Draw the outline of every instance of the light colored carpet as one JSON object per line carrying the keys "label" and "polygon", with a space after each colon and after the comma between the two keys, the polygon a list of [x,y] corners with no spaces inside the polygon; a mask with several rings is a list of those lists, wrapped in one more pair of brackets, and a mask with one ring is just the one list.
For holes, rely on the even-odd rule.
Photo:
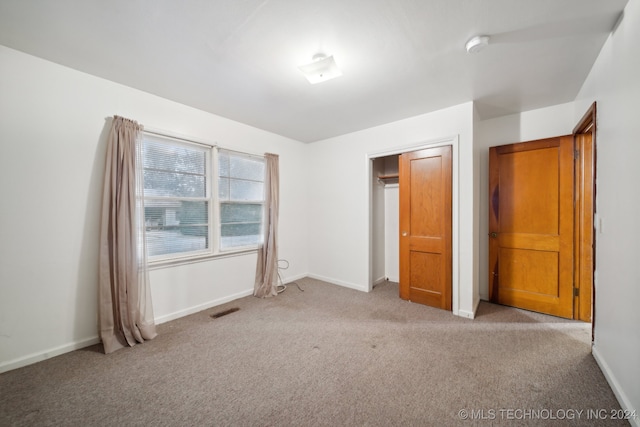
{"label": "light colored carpet", "polygon": [[[159,336],[152,341],[108,355],[102,354],[102,346],[90,347],[0,375],[0,425],[84,425],[307,426],[610,425],[629,425],[623,421],[586,419],[588,411],[620,409],[616,399],[590,353],[590,325],[482,302],[476,320],[461,319],[448,312],[399,300],[397,283],[383,283],[368,294],[309,279],[298,280],[303,292],[293,285],[277,297],[266,300],[248,297],[158,326]],[[210,315],[236,306],[241,310],[212,320]]]}

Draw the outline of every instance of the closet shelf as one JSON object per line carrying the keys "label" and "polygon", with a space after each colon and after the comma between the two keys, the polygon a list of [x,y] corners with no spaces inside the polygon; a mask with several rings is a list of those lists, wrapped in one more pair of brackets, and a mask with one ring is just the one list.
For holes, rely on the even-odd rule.
{"label": "closet shelf", "polygon": [[399,175],[397,174],[390,174],[386,175],[379,175],[378,178],[379,181],[385,184],[389,184],[398,183],[399,181]]}

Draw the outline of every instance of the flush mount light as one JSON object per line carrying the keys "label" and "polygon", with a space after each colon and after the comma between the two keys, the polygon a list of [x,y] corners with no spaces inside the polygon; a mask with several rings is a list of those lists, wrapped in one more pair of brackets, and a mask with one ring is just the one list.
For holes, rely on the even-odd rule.
{"label": "flush mount light", "polygon": [[326,81],[342,75],[341,71],[337,66],[332,56],[327,56],[321,53],[319,53],[313,56],[313,60],[311,63],[304,65],[298,67],[305,76],[309,82],[309,83],[314,84]]}
{"label": "flush mount light", "polygon": [[489,43],[489,36],[475,36],[468,41],[465,46],[468,53],[477,53],[483,50]]}

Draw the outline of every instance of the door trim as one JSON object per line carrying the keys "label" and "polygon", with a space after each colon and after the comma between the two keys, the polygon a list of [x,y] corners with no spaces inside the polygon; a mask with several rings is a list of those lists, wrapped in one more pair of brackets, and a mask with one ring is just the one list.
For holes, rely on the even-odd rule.
{"label": "door trim", "polygon": [[[592,208],[590,212],[585,212],[583,209],[576,207],[576,222],[579,224],[590,224],[591,234],[591,272],[590,277],[587,277],[586,283],[576,283],[576,287],[580,288],[586,286],[591,286],[591,309],[592,343],[594,340],[594,335],[596,316],[596,310],[595,301],[596,297],[595,280],[597,233],[595,229],[594,218],[596,218],[597,172],[597,143],[596,139],[597,133],[597,103],[593,102],[587,110],[573,130],[574,138],[581,134],[591,134],[591,158],[588,159],[591,167],[591,181],[588,187],[583,187],[584,190],[591,192],[590,196],[592,204]],[[582,178],[587,171],[584,171],[585,164],[582,159],[582,153],[580,153],[581,159],[577,163],[577,177]],[[584,247],[582,240],[576,240],[576,252],[583,255],[588,248]],[[577,181],[576,185],[580,185]]]}
{"label": "door trim", "polygon": [[[574,260],[573,264],[574,280],[573,285],[579,294],[573,298],[573,319],[591,322],[592,333],[591,337],[593,343],[596,317],[596,304],[595,273],[596,269],[597,219],[596,207],[597,185],[597,103],[593,102],[576,125],[572,132],[575,153],[574,160],[574,210],[573,214],[574,222],[574,235],[573,246]],[[491,296],[491,280],[489,280],[488,289]],[[582,135],[589,135],[591,140],[583,138]]]}
{"label": "door trim", "polygon": [[368,292],[373,289],[372,261],[373,257],[372,238],[373,231],[372,226],[372,196],[374,181],[372,174],[372,167],[373,159],[408,152],[448,145],[452,146],[452,262],[452,287],[451,291],[452,307],[451,311],[455,315],[467,318],[474,318],[474,312],[460,309],[460,228],[459,196],[460,192],[459,183],[459,135],[454,135],[437,139],[429,140],[413,144],[401,145],[381,151],[372,151],[366,154],[366,158],[368,206],[369,211],[368,220],[368,245],[369,249],[368,260]]}

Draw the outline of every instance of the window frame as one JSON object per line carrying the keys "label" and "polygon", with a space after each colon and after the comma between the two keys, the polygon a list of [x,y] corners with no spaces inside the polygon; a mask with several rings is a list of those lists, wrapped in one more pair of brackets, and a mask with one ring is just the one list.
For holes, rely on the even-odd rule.
{"label": "window frame", "polygon": [[[176,252],[169,254],[149,256],[147,262],[149,269],[204,261],[209,259],[229,257],[257,251],[262,243],[253,245],[237,246],[221,249],[221,210],[220,206],[223,201],[219,198],[219,154],[221,150],[250,158],[260,159],[266,163],[264,155],[260,155],[244,151],[229,149],[210,142],[200,141],[190,137],[152,130],[145,129],[139,143],[144,144],[147,139],[157,142],[164,142],[171,144],[196,147],[205,152],[207,168],[205,197],[208,207],[208,235],[209,247],[205,249],[183,253]],[[261,228],[261,235],[264,228],[264,214],[265,202],[264,198],[259,202],[262,206]],[[142,193],[143,205],[147,198]],[[177,198],[175,199],[188,199],[188,197]]]}
{"label": "window frame", "polygon": [[[257,155],[236,150],[227,149],[222,147],[217,147],[216,151],[216,165],[219,167],[215,174],[215,188],[218,193],[216,206],[217,210],[217,231],[216,235],[218,239],[217,246],[219,253],[228,253],[236,251],[256,250],[263,244],[262,239],[264,233],[265,205],[264,187],[266,179],[266,163],[265,156]],[[232,179],[245,181],[260,182],[263,184],[263,195],[261,201],[242,201],[222,200],[219,196],[219,180],[220,176],[219,163],[219,159],[220,151],[224,151],[232,155],[249,159],[259,159],[263,164],[264,169],[262,182],[248,179],[227,177],[230,181]],[[222,248],[222,226],[221,205],[225,203],[238,205],[245,204],[261,204],[261,216],[259,236],[259,242],[254,245],[235,246],[225,249]]]}

